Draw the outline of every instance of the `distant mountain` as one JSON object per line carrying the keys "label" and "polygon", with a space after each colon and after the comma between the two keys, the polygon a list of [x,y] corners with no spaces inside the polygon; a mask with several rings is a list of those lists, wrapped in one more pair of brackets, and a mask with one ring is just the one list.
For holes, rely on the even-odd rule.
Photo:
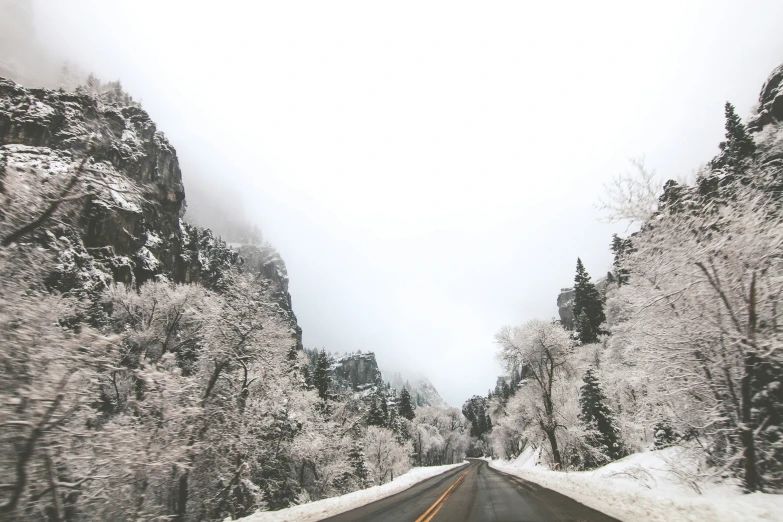
{"label": "distant mountain", "polygon": [[[431,382],[423,375],[405,376],[399,372],[393,373],[389,379],[385,378],[377,362],[374,352],[359,352],[361,353],[332,354],[330,367],[333,379],[333,385],[339,388],[368,393],[380,392],[386,394],[393,402],[403,388],[407,388],[411,394],[415,406],[431,406],[444,407],[448,406]],[[312,369],[314,369],[319,350],[306,348]]]}
{"label": "distant mountain", "polygon": [[432,383],[426,377],[421,375],[410,378],[404,378],[400,372],[395,372],[389,380],[391,387],[400,390],[404,387],[408,389],[416,406],[431,406],[444,407],[448,406]]}

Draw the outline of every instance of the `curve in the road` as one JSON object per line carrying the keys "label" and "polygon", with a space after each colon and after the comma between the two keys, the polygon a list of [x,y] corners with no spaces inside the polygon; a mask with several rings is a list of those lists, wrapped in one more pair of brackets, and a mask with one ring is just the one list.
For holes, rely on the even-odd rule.
{"label": "curve in the road", "polygon": [[568,497],[523,479],[494,470],[484,460],[471,460],[467,467],[460,467],[422,482],[400,493],[327,519],[331,522],[501,522],[617,522],[617,520],[583,505]]}

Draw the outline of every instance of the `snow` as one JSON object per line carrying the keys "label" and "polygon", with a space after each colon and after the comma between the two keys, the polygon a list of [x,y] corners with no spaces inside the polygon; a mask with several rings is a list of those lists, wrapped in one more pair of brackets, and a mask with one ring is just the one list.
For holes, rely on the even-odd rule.
{"label": "snow", "polygon": [[681,482],[670,470],[669,462],[678,458],[679,447],[659,451],[648,451],[635,454],[592,471],[580,472],[555,472],[537,464],[538,452],[528,449],[516,459],[510,461],[496,460],[488,462],[490,466],[506,473],[512,474],[568,496],[583,504],[623,521],[632,522],[712,521],[719,522],[783,520],[783,495],[756,493],[744,495],[738,487],[726,484],[700,485],[702,495]]}
{"label": "snow", "polygon": [[146,233],[146,239],[145,246],[155,248],[161,245],[162,241],[159,236],[158,236],[152,231],[147,230]]}
{"label": "snow", "polygon": [[117,191],[111,188],[110,192],[112,197],[117,204],[123,209],[128,211],[137,213],[141,211],[140,207],[134,203],[130,202]]}
{"label": "snow", "polygon": [[160,263],[151,251],[146,247],[142,247],[137,253],[140,264],[143,269],[150,271],[155,271],[160,265]]}
{"label": "snow", "polygon": [[427,467],[416,467],[388,483],[353,492],[345,495],[325,499],[300,505],[277,511],[259,512],[237,520],[245,522],[307,522],[321,520],[362,506],[385,498],[405,490],[420,482],[466,464],[467,462],[458,464]]}

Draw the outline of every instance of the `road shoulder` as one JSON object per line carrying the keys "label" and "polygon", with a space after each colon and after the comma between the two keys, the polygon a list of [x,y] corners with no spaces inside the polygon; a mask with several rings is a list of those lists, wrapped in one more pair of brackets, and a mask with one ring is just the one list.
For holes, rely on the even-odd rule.
{"label": "road shoulder", "polygon": [[353,492],[345,495],[324,499],[277,511],[258,512],[250,516],[238,519],[242,522],[313,522],[337,515],[389,497],[402,492],[424,481],[460,467],[468,465],[467,461],[458,464],[439,466],[413,468],[393,481],[385,484]]}
{"label": "road shoulder", "polygon": [[778,520],[783,509],[783,495],[756,493],[745,495],[736,494],[724,488],[722,496],[717,494],[701,495],[694,493],[686,495],[678,489],[668,488],[660,479],[657,484],[642,485],[629,480],[622,480],[621,476],[609,478],[597,472],[556,472],[538,469],[520,469],[508,461],[488,460],[489,466],[500,472],[515,476],[566,496],[586,506],[622,521],[631,522],[668,522],[672,520],[708,520],[716,522],[755,521],[767,521]]}

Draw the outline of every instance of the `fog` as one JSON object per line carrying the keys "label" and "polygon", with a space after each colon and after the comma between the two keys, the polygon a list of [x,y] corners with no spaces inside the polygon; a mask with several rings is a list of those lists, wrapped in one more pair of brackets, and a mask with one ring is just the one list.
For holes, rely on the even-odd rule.
{"label": "fog", "polygon": [[472,394],[485,394],[501,371],[494,357],[493,334],[504,324],[557,317],[557,293],[572,283],[578,255],[596,280],[611,267],[610,234],[625,231],[625,224],[603,224],[597,204],[607,180],[629,168],[628,159],[641,156],[663,179],[685,177],[716,154],[723,135],[723,103],[730,100],[743,116],[749,114],[767,75],[783,60],[783,3],[778,1],[734,2],[590,2],[464,3],[444,2],[326,2],[46,1],[24,2],[1,0],[0,5],[0,52],[30,82],[48,83],[63,59],[106,80],[120,79],[178,150],[191,209],[205,225],[234,220],[256,222],[287,263],[294,306],[308,347],[323,347],[333,352],[375,350],[382,370],[426,374],[448,403],[459,406]]}

